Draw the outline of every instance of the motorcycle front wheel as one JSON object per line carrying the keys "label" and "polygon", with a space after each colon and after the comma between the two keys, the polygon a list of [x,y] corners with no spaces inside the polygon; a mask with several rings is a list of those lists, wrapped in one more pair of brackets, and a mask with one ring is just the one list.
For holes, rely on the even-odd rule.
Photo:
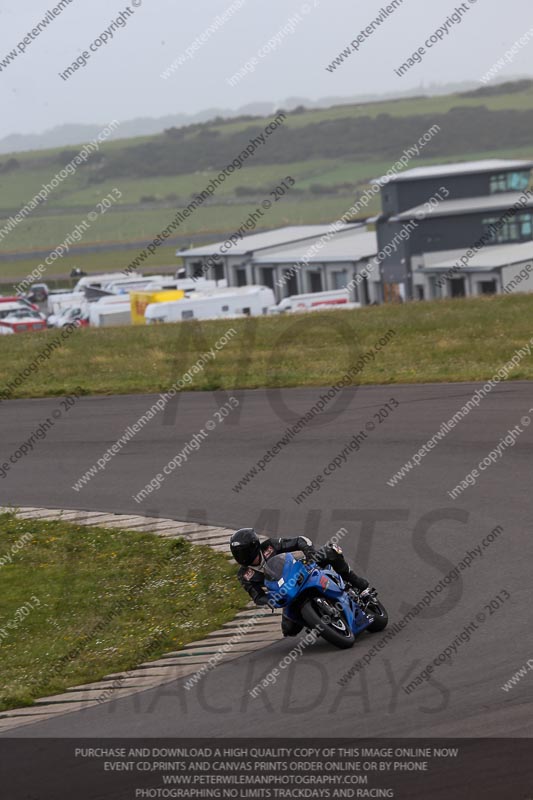
{"label": "motorcycle front wheel", "polygon": [[320,597],[315,597],[307,600],[301,609],[301,615],[308,627],[318,632],[322,637],[335,646],[342,649],[348,649],[354,644],[355,636],[353,632],[349,627],[343,613],[336,610],[332,603],[331,605],[326,598]]}
{"label": "motorcycle front wheel", "polygon": [[375,620],[368,626],[367,631],[370,633],[376,633],[384,630],[388,623],[388,613],[379,600],[375,599],[370,601],[365,608],[365,613],[372,616]]}

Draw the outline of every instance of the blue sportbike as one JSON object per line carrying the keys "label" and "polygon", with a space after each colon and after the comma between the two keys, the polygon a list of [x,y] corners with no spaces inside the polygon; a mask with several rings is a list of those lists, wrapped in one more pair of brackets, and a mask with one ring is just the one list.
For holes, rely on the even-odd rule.
{"label": "blue sportbike", "polygon": [[271,606],[281,608],[288,617],[308,629],[315,630],[330,643],[340,648],[350,648],[358,635],[364,631],[375,633],[384,629],[389,621],[387,611],[377,598],[377,592],[373,590],[362,593],[347,587],[342,578],[330,567],[321,568],[314,562],[296,560],[290,552],[270,557],[265,566],[265,585]]}

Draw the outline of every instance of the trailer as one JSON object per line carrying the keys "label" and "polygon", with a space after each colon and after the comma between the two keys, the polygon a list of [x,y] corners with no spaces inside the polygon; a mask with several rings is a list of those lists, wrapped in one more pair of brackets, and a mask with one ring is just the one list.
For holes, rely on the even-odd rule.
{"label": "trailer", "polygon": [[145,316],[147,324],[176,322],[193,319],[215,319],[266,315],[275,302],[275,297],[273,292],[270,288],[262,286],[246,286],[200,291],[195,292],[194,296],[190,296],[174,302],[150,304],[146,309]]}

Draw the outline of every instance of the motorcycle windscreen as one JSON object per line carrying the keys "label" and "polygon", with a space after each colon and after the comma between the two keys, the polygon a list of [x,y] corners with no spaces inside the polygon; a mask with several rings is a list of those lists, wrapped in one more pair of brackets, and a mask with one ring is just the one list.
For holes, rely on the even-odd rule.
{"label": "motorcycle windscreen", "polygon": [[301,563],[297,562],[291,554],[281,554],[270,559],[265,567],[265,585],[271,596],[279,606],[284,606],[291,602],[299,593],[306,576],[305,569]]}
{"label": "motorcycle windscreen", "polygon": [[290,553],[283,554],[279,554],[272,557],[266,562],[264,570],[265,579],[269,581],[276,582],[283,578],[286,565],[287,567],[290,562],[291,566],[294,559]]}

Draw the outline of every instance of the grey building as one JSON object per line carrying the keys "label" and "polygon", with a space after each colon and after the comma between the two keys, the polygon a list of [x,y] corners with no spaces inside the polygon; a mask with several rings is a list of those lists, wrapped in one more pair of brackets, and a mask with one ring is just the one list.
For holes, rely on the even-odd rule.
{"label": "grey building", "polygon": [[[323,225],[293,226],[242,237],[234,235],[228,239],[206,246],[177,251],[177,255],[183,259],[187,277],[204,277],[218,280],[225,279],[228,286],[263,285],[273,289],[278,300],[290,295],[345,287],[376,253],[377,242],[375,233],[368,233],[364,224],[358,223],[351,225]],[[366,282],[361,290],[364,297],[376,299],[377,291]]]}
{"label": "grey building", "polygon": [[[528,191],[533,161],[495,160],[433,166],[408,170],[389,179],[376,179],[381,188],[382,213],[377,219],[378,246],[385,300],[400,285],[402,295],[408,299],[467,294],[466,272],[461,265],[446,281],[456,281],[442,289],[415,276],[415,271],[435,263],[430,254],[437,254],[441,264],[453,258],[460,260],[470,251],[488,251],[493,247],[531,242],[533,238],[533,195]],[[466,270],[471,257],[463,265]]]}
{"label": "grey building", "polygon": [[[423,295],[430,298],[468,296],[477,296],[485,294],[528,292],[533,292],[533,241],[520,244],[500,245],[489,247],[478,252],[463,265],[460,260],[464,257],[464,251],[437,252],[415,257],[413,275],[415,290],[423,286]],[[458,271],[457,264],[461,265]]]}
{"label": "grey building", "polygon": [[204,277],[216,280],[226,279],[229,286],[241,286],[253,283],[251,268],[251,261],[256,253],[260,253],[278,247],[298,242],[302,243],[321,236],[328,231],[328,225],[304,225],[293,226],[242,236],[233,233],[225,240],[216,242],[210,245],[177,251],[176,255],[184,260],[187,277]]}
{"label": "grey building", "polygon": [[351,300],[365,305],[382,301],[380,271],[373,271],[367,276],[370,264],[377,252],[377,238],[375,232],[366,230],[365,226],[359,226],[354,229],[340,231],[326,241],[321,237],[310,242],[304,247],[299,243],[257,255],[253,261],[254,275],[257,283],[263,283],[267,273],[272,273],[279,299],[291,295],[344,289],[348,287]]}
{"label": "grey building", "polygon": [[[495,159],[417,168],[373,181],[381,187],[382,213],[374,219],[361,223],[293,226],[249,235],[235,234],[211,245],[176,252],[184,260],[187,276],[226,280],[228,286],[263,285],[273,289],[278,301],[289,295],[348,288],[351,300],[363,304],[401,300],[467,296],[500,292],[533,290],[528,265],[533,257],[533,192],[529,189],[533,161]],[[368,222],[375,223],[376,233],[368,230]]]}

